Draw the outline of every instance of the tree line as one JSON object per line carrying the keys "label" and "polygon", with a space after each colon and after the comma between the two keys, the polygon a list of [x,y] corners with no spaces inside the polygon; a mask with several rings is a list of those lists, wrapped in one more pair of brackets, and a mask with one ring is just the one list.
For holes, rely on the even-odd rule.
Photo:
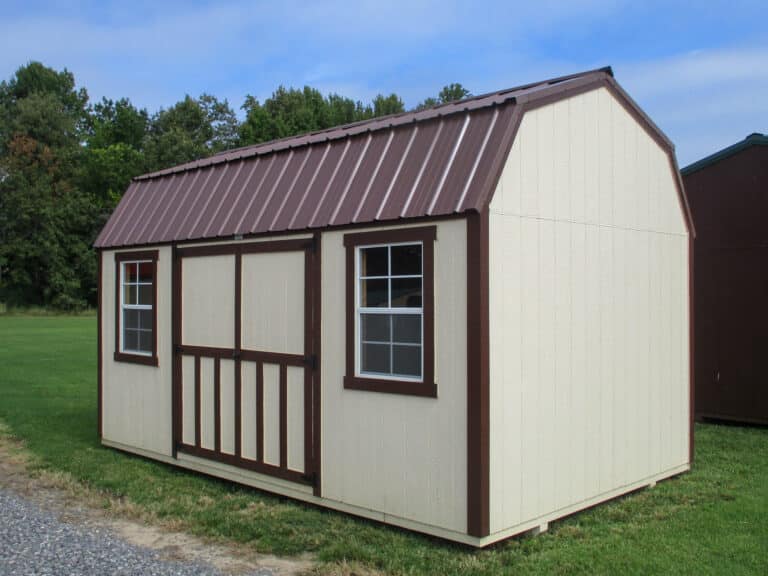
{"label": "tree line", "polygon": [[[337,94],[324,95],[309,85],[299,89],[280,86],[263,102],[248,94],[242,106],[243,118],[241,122],[228,102],[206,93],[194,98],[188,95],[170,107],[151,113],[132,104],[129,98],[106,99],[91,104],[86,88],[77,86],[74,75],[66,69],[59,71],[33,61],[19,68],[8,80],[0,82],[0,302],[12,307],[40,306],[73,311],[96,304],[97,259],[92,244],[133,177],[238,147],[405,111],[403,100],[396,94],[378,95],[368,104]],[[435,97],[426,98],[417,109],[464,98],[471,95],[461,84],[449,84]]]}

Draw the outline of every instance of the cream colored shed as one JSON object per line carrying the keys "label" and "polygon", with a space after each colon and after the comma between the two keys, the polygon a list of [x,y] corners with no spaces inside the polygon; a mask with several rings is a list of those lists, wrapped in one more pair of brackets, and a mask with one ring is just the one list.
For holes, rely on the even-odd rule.
{"label": "cream colored shed", "polygon": [[236,150],[135,179],[97,240],[99,255],[99,431],[104,445],[337,510],[477,546],[546,526],[549,521],[688,470],[691,462],[690,223],[671,143],[616,83],[608,68],[531,84],[450,104]]}

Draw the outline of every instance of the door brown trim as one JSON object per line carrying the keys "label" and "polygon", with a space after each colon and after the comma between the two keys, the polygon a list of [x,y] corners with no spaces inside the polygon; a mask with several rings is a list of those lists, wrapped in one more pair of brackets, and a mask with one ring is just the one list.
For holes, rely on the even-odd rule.
{"label": "door brown trim", "polygon": [[178,253],[181,258],[238,254],[247,254],[279,252],[304,251],[311,248],[312,238],[306,239],[291,239],[257,242],[242,243],[216,244],[197,246],[178,248]]}
{"label": "door brown trim", "polygon": [[223,453],[200,447],[184,444],[179,445],[179,451],[197,457],[220,462],[233,466],[272,476],[286,480],[307,485],[311,483],[303,473],[294,470],[286,469],[263,462],[259,462],[242,458],[231,454]]}
{"label": "door brown trim", "polygon": [[322,416],[321,405],[321,349],[322,343],[321,339],[322,283],[321,269],[322,251],[321,233],[315,232],[314,237],[312,259],[311,289],[312,293],[312,353],[314,361],[314,376],[312,384],[312,410],[311,408],[313,438],[312,471],[314,475],[314,496],[322,496],[321,451],[321,420]]}
{"label": "door brown trim", "polygon": [[[288,451],[288,429],[287,392],[287,366],[281,363],[279,371],[279,400],[280,406],[279,423],[280,469],[288,469],[287,455]],[[307,465],[305,460],[305,470]]]}
{"label": "door brown trim", "polygon": [[[235,380],[234,384],[235,388],[235,455],[241,458],[242,446],[242,371],[241,356],[238,354],[235,358]],[[241,350],[241,346],[242,328],[241,324],[242,314],[242,254],[238,252],[235,256],[235,309],[234,313],[235,337],[235,350]]]}
{"label": "door brown trim", "polygon": [[[319,234],[312,238],[174,248],[173,263],[173,320],[174,380],[173,390],[174,453],[181,451],[263,473],[313,485],[315,494],[319,496],[320,446],[320,377],[319,373],[320,299],[319,279],[320,275]],[[305,289],[304,293],[305,317],[303,354],[290,354],[242,349],[242,254],[280,252],[286,251],[304,252]],[[235,255],[235,291],[234,348],[185,345],[182,340],[182,274],[183,258],[214,255]],[[304,367],[304,473],[289,469],[287,459],[288,422],[287,399],[287,366]],[[264,462],[264,384],[263,367],[265,363],[279,366],[280,412],[279,416],[280,462],[278,466]],[[256,388],[257,419],[256,428],[256,461],[242,458],[242,362],[256,362],[257,375]],[[233,359],[235,364],[235,455],[221,451],[221,412],[220,381],[221,359]],[[201,447],[201,361],[203,357],[213,358],[214,362],[214,450]],[[181,358],[185,355],[195,357],[195,446],[183,442],[183,411]]]}
{"label": "door brown trim", "polygon": [[478,537],[487,536],[490,532],[490,512],[489,491],[490,433],[489,424],[490,402],[489,392],[490,384],[489,361],[489,215],[487,209],[480,214],[471,214],[467,219],[467,441],[467,528],[470,535]]}
{"label": "door brown trim", "polygon": [[257,461],[264,462],[264,387],[263,366],[263,362],[257,361],[256,367],[257,371],[256,379],[257,411]]}
{"label": "door brown trim", "polygon": [[195,446],[199,448],[201,447],[201,356],[195,356],[194,364],[195,372],[194,378],[195,394]]}
{"label": "door brown trim", "polygon": [[173,408],[172,427],[173,432],[172,445],[172,455],[175,459],[177,455],[177,447],[182,441],[182,392],[181,388],[182,382],[182,355],[176,351],[181,342],[181,260],[178,256],[178,250],[175,244],[172,248],[172,276],[171,280],[172,306],[172,348],[173,352],[172,369],[172,404]]}

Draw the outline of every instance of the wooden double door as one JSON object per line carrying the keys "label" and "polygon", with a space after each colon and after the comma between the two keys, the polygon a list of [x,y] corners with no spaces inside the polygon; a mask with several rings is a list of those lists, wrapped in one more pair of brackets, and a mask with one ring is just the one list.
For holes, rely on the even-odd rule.
{"label": "wooden double door", "polygon": [[320,388],[319,383],[319,236],[305,239],[175,248],[174,253],[173,295],[174,383],[174,450],[299,483],[313,485],[319,491],[320,452],[319,447]]}

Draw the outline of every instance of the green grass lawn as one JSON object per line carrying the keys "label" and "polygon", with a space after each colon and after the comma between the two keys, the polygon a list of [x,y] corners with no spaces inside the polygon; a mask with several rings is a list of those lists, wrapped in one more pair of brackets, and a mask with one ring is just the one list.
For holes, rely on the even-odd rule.
{"label": "green grass lawn", "polygon": [[398,574],[740,574],[768,574],[768,429],[707,425],[696,426],[696,459],[693,472],[554,524],[548,533],[534,538],[513,539],[480,551],[310,507],[100,447],[97,436],[96,385],[96,323],[94,317],[0,316],[0,418],[37,458],[41,467],[65,472],[86,485],[112,497],[103,499],[107,506],[117,498],[159,520],[200,535],[247,545],[257,551],[282,555],[311,553],[320,561],[319,572],[382,572]]}

